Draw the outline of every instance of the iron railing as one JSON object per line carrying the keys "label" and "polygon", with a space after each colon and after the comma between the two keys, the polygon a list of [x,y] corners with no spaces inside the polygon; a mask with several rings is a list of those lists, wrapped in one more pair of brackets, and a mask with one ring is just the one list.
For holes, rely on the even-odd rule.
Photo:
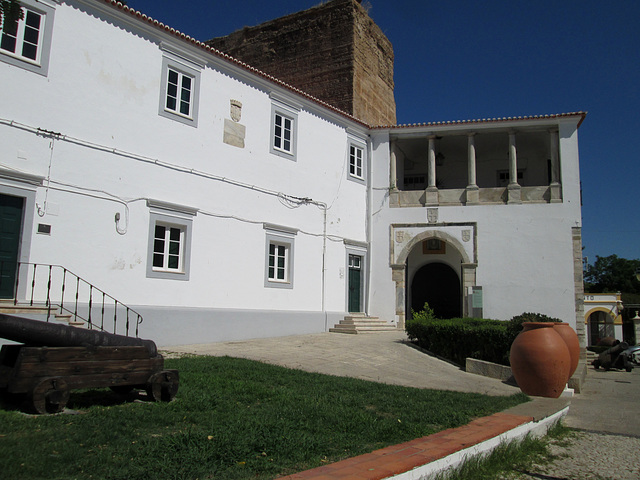
{"label": "iron railing", "polygon": [[[15,307],[27,305],[31,307],[46,307],[47,323],[58,307],[62,315],[70,315],[75,322],[85,323],[88,329],[98,329],[102,331],[110,331],[110,323],[112,323],[113,333],[129,336],[133,332],[137,338],[139,334],[139,326],[143,320],[142,316],[134,310],[64,267],[59,265],[55,265],[18,262],[16,270],[13,301]],[[135,332],[130,331],[135,327]]]}

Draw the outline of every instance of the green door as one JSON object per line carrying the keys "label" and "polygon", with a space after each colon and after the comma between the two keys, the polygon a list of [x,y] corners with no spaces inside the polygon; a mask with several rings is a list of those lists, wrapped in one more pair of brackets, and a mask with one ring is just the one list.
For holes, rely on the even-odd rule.
{"label": "green door", "polygon": [[355,255],[349,255],[348,291],[348,311],[352,313],[357,313],[362,311],[361,304],[361,271],[362,257]]}
{"label": "green door", "polygon": [[4,195],[0,195],[0,298],[6,299],[13,298],[20,240],[22,218],[23,198]]}

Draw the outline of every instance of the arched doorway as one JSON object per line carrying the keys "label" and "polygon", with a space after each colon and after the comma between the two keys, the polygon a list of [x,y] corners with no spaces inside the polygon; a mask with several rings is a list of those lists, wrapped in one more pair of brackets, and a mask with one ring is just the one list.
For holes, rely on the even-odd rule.
{"label": "arched doorway", "polygon": [[457,318],[462,316],[461,307],[461,290],[459,277],[455,270],[445,263],[435,262],[423,265],[416,273],[411,281],[411,304],[410,306],[411,310],[418,311],[422,310],[425,303],[428,303],[438,318]]}
{"label": "arched doorway", "polygon": [[588,332],[588,345],[596,345],[602,338],[609,337],[615,337],[614,321],[611,315],[604,311],[597,310],[590,314],[588,318],[589,329]]}

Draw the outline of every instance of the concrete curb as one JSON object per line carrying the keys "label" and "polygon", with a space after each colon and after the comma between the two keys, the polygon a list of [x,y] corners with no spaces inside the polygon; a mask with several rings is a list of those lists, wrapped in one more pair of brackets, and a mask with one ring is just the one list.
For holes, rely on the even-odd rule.
{"label": "concrete curb", "polygon": [[521,442],[527,436],[538,438],[546,435],[550,428],[560,421],[569,412],[569,405],[561,410],[538,421],[532,421],[518,426],[510,430],[490,439],[454,453],[438,460],[413,469],[413,470],[385,478],[397,480],[427,480],[446,470],[457,467],[467,460],[475,457],[488,455],[497,447],[502,444],[513,442]]}

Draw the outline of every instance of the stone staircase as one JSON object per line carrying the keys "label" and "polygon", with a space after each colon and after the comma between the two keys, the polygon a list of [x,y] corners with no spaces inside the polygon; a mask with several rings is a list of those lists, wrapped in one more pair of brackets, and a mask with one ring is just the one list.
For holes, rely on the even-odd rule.
{"label": "stone staircase", "polygon": [[364,333],[369,333],[385,331],[395,331],[398,329],[395,325],[379,319],[378,317],[371,317],[367,316],[363,313],[354,313],[347,316],[332,328],[329,329],[330,332],[337,333],[355,334]]}
{"label": "stone staircase", "polygon": [[57,306],[49,306],[37,304],[31,305],[14,305],[13,300],[0,300],[0,313],[11,315],[23,315],[36,316],[40,318],[45,317],[48,315],[56,321],[79,327],[84,327],[86,324],[80,320],[76,321],[73,320],[73,315],[61,311],[61,309]]}

